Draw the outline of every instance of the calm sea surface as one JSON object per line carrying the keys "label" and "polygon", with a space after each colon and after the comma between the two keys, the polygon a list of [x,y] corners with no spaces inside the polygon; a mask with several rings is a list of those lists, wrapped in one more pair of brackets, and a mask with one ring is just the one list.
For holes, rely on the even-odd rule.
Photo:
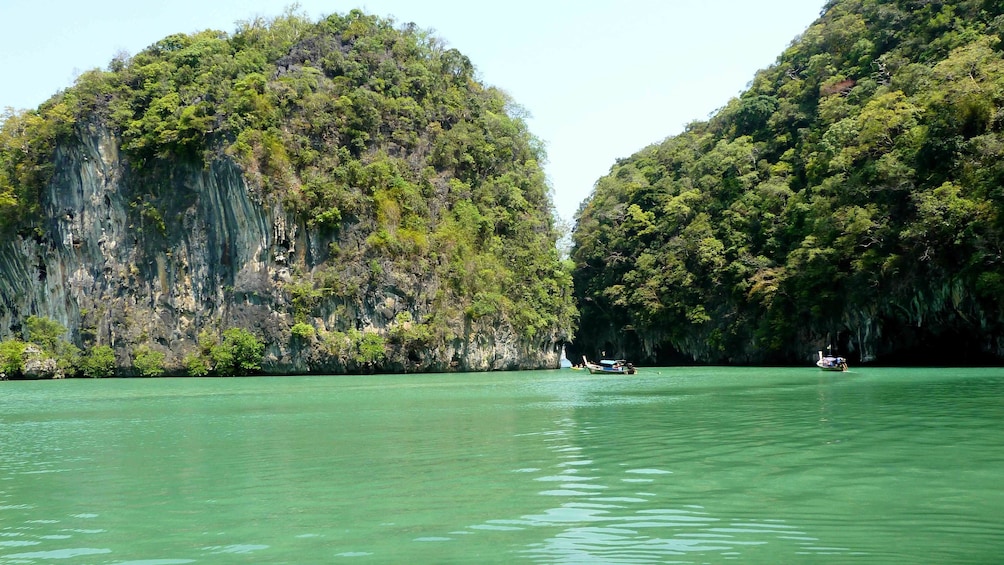
{"label": "calm sea surface", "polygon": [[63,380],[0,383],[0,564],[373,563],[861,563],[916,564],[1001,563],[1004,558],[1004,369],[855,369],[846,374],[824,373],[812,368],[643,368],[636,376],[593,376],[574,371],[350,377]]}

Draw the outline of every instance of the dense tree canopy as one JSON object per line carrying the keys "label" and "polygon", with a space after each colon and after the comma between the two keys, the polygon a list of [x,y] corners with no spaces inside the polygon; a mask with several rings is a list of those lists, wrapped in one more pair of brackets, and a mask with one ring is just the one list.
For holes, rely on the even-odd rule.
{"label": "dense tree canopy", "polygon": [[1004,357],[1004,213],[1004,43],[1004,7],[985,0],[832,0],[819,19],[782,54],[774,65],[756,74],[749,89],[706,122],[691,123],[685,132],[617,162],[579,212],[574,236],[575,286],[585,321],[577,345],[587,350],[614,349],[642,360],[720,362],[800,362],[830,344],[860,360],[962,362]]}

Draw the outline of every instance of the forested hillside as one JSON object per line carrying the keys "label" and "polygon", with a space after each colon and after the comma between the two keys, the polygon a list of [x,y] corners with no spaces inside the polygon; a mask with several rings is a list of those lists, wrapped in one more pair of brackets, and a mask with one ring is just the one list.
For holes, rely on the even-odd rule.
{"label": "forested hillside", "polygon": [[574,235],[575,289],[583,317],[576,347],[586,352],[613,351],[643,362],[804,363],[830,344],[855,361],[949,363],[1000,362],[1004,357],[1004,114],[1004,4],[988,0],[832,0],[816,21],[768,68],[756,74],[748,90],[705,121],[691,123],[684,132],[617,162],[580,210]]}
{"label": "forested hillside", "polygon": [[542,168],[543,146],[527,129],[521,110],[501,91],[478,82],[471,60],[422,29],[354,11],[313,21],[292,12],[274,19],[243,22],[233,34],[215,31],[169,36],[136,55],[114,59],[106,70],[91,70],[36,110],[6,113],[0,136],[0,339],[28,339],[27,318],[56,321],[68,330],[63,339],[75,347],[113,346],[121,374],[133,372],[137,351],[160,351],[168,372],[213,371],[212,348],[230,327],[250,331],[267,345],[263,367],[268,372],[463,370],[557,366],[557,343],[570,338],[576,319],[569,268],[558,259],[551,203]]}

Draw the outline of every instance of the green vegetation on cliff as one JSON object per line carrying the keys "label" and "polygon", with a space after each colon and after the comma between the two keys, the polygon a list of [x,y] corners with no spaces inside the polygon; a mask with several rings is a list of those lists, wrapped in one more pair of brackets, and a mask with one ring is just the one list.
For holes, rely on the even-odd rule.
{"label": "green vegetation on cliff", "polygon": [[[124,374],[146,377],[162,376],[165,371],[163,353],[141,344],[133,353],[132,366],[118,371],[115,350],[107,344],[92,346],[83,352],[66,340],[67,329],[52,319],[29,316],[25,323],[27,342],[15,338],[0,341],[0,380],[24,378],[60,378],[81,376],[95,378],[111,377]],[[265,344],[250,332],[239,328],[232,328],[223,332],[222,342],[205,331],[200,337],[201,352],[188,360],[188,374],[192,376],[216,375],[221,376],[252,375],[260,371]]]}
{"label": "green vegetation on cliff", "polygon": [[[542,167],[543,145],[528,131],[520,110],[502,91],[481,85],[468,58],[412,24],[398,27],[388,20],[353,11],[314,22],[292,12],[276,19],[243,22],[233,34],[213,31],[167,37],[134,56],[112,61],[107,70],[92,70],[36,110],[6,114],[0,134],[0,233],[48,238],[41,193],[59,172],[53,170],[54,154],[74,141],[83,129],[96,125],[111,130],[129,167],[125,177],[131,188],[131,218],[139,246],[161,247],[169,256],[184,209],[171,201],[172,179],[181,165],[209,168],[220,160],[236,162],[255,199],[265,208],[277,207],[309,237],[270,259],[283,274],[283,297],[229,292],[234,303],[267,301],[289,317],[284,331],[266,330],[273,340],[285,332],[278,350],[309,358],[309,366],[325,371],[445,369],[458,364],[456,352],[488,328],[506,328],[517,351],[540,356],[570,337],[576,320],[570,269],[558,258],[552,208]],[[388,310],[387,320],[373,318],[379,309]]]}
{"label": "green vegetation on cliff", "polygon": [[980,354],[1004,358],[1004,100],[1004,8],[998,1],[832,0],[819,20],[791,44],[772,67],[757,73],[748,90],[705,122],[692,122],[684,132],[617,162],[579,212],[574,238],[575,286],[585,323],[576,345],[585,350],[618,350],[639,360],[721,362],[801,362],[830,343],[855,359],[901,361],[907,353],[925,361],[974,361]]}

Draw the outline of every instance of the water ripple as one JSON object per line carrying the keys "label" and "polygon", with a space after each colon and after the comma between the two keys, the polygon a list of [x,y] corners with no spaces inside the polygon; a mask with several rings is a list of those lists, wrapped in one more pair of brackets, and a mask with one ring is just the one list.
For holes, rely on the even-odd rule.
{"label": "water ripple", "polygon": [[66,548],[56,550],[33,552],[10,554],[4,555],[5,558],[14,559],[64,559],[76,557],[111,553],[111,549],[85,548]]}

